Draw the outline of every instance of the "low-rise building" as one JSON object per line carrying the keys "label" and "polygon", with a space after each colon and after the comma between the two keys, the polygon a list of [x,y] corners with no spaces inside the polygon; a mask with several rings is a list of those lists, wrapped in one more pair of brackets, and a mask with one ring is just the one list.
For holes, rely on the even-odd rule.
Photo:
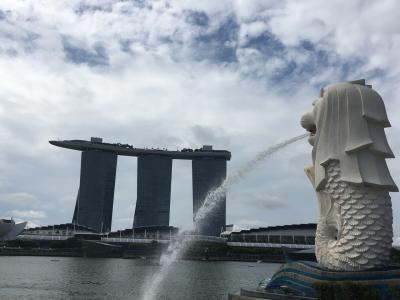
{"label": "low-rise building", "polygon": [[313,245],[315,242],[316,223],[309,223],[307,224],[298,224],[264,227],[238,231],[225,231],[221,236],[228,238],[228,242],[255,243],[262,243],[285,244],[294,244]]}
{"label": "low-rise building", "polygon": [[65,224],[59,224],[43,226],[26,229],[22,232],[22,235],[40,235],[47,236],[45,235],[52,236],[72,236],[78,234],[84,234],[93,233],[96,231],[95,230],[85,226],[73,224],[71,223],[67,223]]}
{"label": "low-rise building", "polygon": [[143,239],[164,240],[168,240],[177,234],[179,230],[177,227],[169,226],[147,226],[143,227],[138,227],[131,229],[120,230],[111,232],[105,236],[111,238],[124,238]]}

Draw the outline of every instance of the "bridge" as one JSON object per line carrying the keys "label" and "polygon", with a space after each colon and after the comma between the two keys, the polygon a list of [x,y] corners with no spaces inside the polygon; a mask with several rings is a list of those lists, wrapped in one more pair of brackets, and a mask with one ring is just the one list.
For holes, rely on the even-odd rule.
{"label": "bridge", "polygon": [[[282,243],[260,243],[238,242],[231,242],[224,238],[220,238],[213,236],[184,235],[179,239],[201,242],[226,243],[227,246],[234,247],[257,248],[279,248],[302,249],[315,249],[315,244]],[[142,237],[138,238],[133,236],[129,237],[124,236],[118,237],[112,237],[102,236],[100,239],[101,242],[123,244],[151,244],[153,243],[168,244],[172,241],[176,241],[177,237]],[[16,238],[20,240],[51,241],[63,241],[73,238],[73,235],[48,235],[44,234],[40,235],[34,234],[21,234]]]}

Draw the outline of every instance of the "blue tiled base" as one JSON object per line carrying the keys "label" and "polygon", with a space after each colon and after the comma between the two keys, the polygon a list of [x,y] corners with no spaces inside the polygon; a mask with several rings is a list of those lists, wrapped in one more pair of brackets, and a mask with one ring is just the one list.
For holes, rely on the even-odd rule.
{"label": "blue tiled base", "polygon": [[347,272],[341,271],[333,271],[323,268],[317,263],[305,261],[298,261],[284,264],[273,276],[266,286],[261,283],[258,290],[263,290],[269,292],[274,292],[283,293],[286,291],[294,292],[295,294],[307,297],[315,297],[316,295],[312,285],[317,282],[324,283],[340,283],[352,281],[353,283],[369,285],[377,289],[384,299],[390,300],[392,299],[389,292],[389,286],[393,284],[400,286],[400,265],[394,265],[379,269],[372,269],[365,271],[351,271]]}

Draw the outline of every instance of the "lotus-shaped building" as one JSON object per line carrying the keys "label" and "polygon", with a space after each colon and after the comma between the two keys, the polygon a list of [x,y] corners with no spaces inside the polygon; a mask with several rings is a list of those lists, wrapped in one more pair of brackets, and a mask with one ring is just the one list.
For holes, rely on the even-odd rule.
{"label": "lotus-shaped building", "polygon": [[14,220],[13,219],[7,220],[9,219],[0,219],[0,241],[4,241],[11,240],[15,239],[25,228],[27,222],[24,222],[16,224]]}

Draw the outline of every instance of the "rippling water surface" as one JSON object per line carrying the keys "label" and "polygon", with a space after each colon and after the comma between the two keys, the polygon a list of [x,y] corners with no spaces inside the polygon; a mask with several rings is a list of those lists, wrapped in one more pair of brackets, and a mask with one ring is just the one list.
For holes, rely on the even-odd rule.
{"label": "rippling water surface", "polygon": [[[28,257],[0,257],[0,299],[136,299],[141,300],[142,287],[147,276],[159,271],[160,266],[149,260],[143,260],[80,258]],[[239,291],[241,287],[246,288],[255,288],[260,280],[270,276],[279,268],[280,264],[274,264],[235,262],[180,261],[179,261],[174,263],[170,275],[162,284],[163,295],[158,295],[157,299],[211,299],[227,299],[228,292],[234,293]]]}

